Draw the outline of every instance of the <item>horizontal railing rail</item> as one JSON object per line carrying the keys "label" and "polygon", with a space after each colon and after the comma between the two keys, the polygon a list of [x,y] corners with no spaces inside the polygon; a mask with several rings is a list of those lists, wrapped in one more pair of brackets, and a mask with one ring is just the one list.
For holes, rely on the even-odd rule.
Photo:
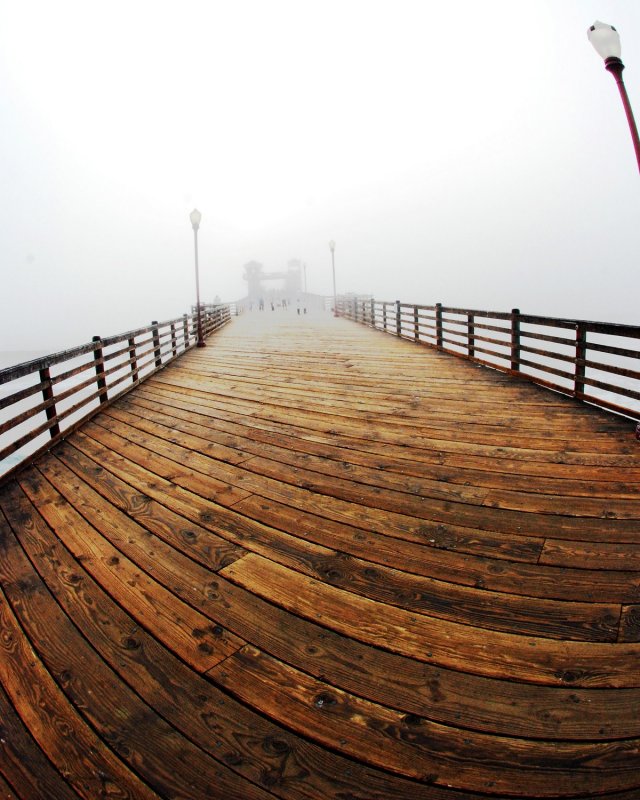
{"label": "horizontal railing rail", "polygon": [[581,401],[640,421],[640,326],[523,314],[517,309],[507,312],[488,311],[432,305],[422,305],[357,297],[340,297],[337,301],[338,315],[368,326],[475,362],[528,380]]}
{"label": "horizontal railing rail", "polygon": [[[91,342],[60,352],[38,358],[0,370],[0,475],[5,477],[27,459],[39,454],[98,411],[106,403],[112,402],[194,346],[197,340],[197,313],[162,322],[154,321],[148,326],[105,338],[94,336]],[[232,319],[229,304],[200,306],[203,334],[205,339]]]}

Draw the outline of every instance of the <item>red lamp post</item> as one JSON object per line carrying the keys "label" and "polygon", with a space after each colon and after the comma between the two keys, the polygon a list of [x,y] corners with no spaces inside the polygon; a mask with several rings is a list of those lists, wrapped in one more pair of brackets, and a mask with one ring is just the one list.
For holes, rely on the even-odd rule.
{"label": "red lamp post", "polygon": [[611,73],[616,81],[620,94],[630,130],[639,170],[640,170],[640,141],[636,124],[622,75],[624,65],[621,59],[621,50],[619,34],[613,26],[597,21],[589,28],[587,33],[589,40],[597,52],[605,60],[605,69]]}

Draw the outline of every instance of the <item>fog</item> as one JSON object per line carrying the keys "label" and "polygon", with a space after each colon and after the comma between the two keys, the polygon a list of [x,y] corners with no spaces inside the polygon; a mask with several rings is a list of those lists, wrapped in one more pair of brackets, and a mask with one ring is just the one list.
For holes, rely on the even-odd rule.
{"label": "fog", "polygon": [[625,78],[632,105],[640,115],[640,4],[635,0],[446,0],[264,0],[86,3],[0,0],[1,270],[0,351],[55,350],[185,313],[195,301],[193,237],[188,213],[196,206],[203,214],[199,235],[201,299],[234,300],[244,295],[243,264],[256,259],[269,271],[285,269],[290,258],[305,262],[309,292],[332,293],[329,240],[335,240],[337,291],[364,292],[381,299],[428,303],[637,323],[640,185],[630,134],[614,81],[587,40],[586,31],[596,18],[615,25],[621,36]]}

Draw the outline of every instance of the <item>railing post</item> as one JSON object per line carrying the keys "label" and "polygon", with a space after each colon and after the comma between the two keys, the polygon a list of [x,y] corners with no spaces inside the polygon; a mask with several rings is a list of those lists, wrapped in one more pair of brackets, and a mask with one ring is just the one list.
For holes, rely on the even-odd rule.
{"label": "railing post", "polygon": [[399,300],[395,301],[396,310],[395,314],[396,318],[396,335],[400,338],[402,334],[401,308],[401,304]]}
{"label": "railing post", "polygon": [[371,327],[375,328],[375,302],[373,298],[371,298],[370,301],[370,321]]}
{"label": "railing post", "polygon": [[[108,399],[108,395],[106,383],[106,378],[104,364],[103,351],[101,347],[97,346],[94,349],[94,354],[95,370],[97,377],[97,384],[99,395],[99,399],[100,403],[105,403]],[[93,336],[92,341],[96,343],[101,341],[101,336]]]}
{"label": "railing post", "polygon": [[189,338],[188,315],[184,313],[183,318],[183,324],[184,346],[185,351],[188,348],[190,339]]}
{"label": "railing post", "polygon": [[474,316],[472,312],[467,312],[467,344],[468,356],[471,358],[475,358],[475,335]]}
{"label": "railing post", "polygon": [[417,305],[414,305],[414,338],[415,342],[419,342],[419,320],[418,309]]}
{"label": "railing post", "polygon": [[516,308],[511,311],[511,371],[519,371],[520,367],[520,310]]}
{"label": "railing post", "polygon": [[[40,381],[44,384],[42,391],[44,402],[54,401],[54,396],[49,366],[39,370]],[[57,420],[57,412],[54,402],[45,409],[46,416],[48,421]],[[56,437],[61,433],[57,421],[50,426],[49,430],[51,439]]]}
{"label": "railing post", "polygon": [[162,362],[160,348],[159,332],[158,325],[158,321],[152,321],[152,327],[153,325],[152,333],[154,349],[155,364],[156,368],[162,367]]}
{"label": "railing post", "polygon": [[574,396],[580,399],[584,396],[585,386],[584,380],[586,372],[586,367],[585,363],[587,347],[587,334],[586,325],[582,322],[578,322],[576,326],[575,351],[575,356],[576,360],[575,367],[574,392]]}
{"label": "railing post", "polygon": [[172,322],[170,327],[171,331],[171,340],[173,358],[177,356],[177,344],[176,335],[175,324],[176,323]]}
{"label": "railing post", "polygon": [[442,303],[436,303],[435,309],[436,325],[436,346],[440,351],[443,347],[443,328],[442,307]]}
{"label": "railing post", "polygon": [[137,358],[136,349],[135,338],[131,336],[128,340],[128,344],[130,353],[130,366],[132,381],[135,384],[138,380]]}
{"label": "railing post", "polygon": [[387,302],[383,300],[383,329],[385,333],[387,330]]}
{"label": "railing post", "polygon": [[357,301],[355,297],[353,298],[352,307],[352,319],[357,322],[357,307],[356,305]]}

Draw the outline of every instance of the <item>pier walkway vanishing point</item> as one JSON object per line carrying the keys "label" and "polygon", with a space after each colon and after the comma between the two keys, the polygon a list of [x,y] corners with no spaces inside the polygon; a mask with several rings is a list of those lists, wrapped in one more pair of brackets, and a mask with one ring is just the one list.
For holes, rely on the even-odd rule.
{"label": "pier walkway vanishing point", "polygon": [[77,798],[221,798],[225,800],[464,800],[484,798],[640,798],[640,450],[630,422],[490,369],[323,314],[298,315],[292,310],[246,313],[108,407],[0,488],[0,797],[39,800]]}

